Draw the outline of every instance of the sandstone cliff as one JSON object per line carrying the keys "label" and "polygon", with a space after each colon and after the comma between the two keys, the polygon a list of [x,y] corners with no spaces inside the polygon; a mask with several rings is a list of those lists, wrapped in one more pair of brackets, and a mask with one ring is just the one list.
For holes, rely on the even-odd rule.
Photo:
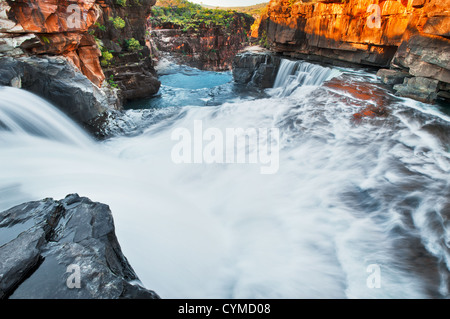
{"label": "sandstone cliff", "polygon": [[[181,0],[180,7],[186,12],[179,17],[169,17],[158,15],[158,13],[164,15],[163,9],[154,12],[150,19],[151,24],[150,42],[155,55],[164,52],[168,53],[180,63],[201,69],[217,71],[231,70],[233,58],[247,43],[251,25],[255,20],[250,15],[233,11],[204,9],[198,5],[186,4]],[[183,18],[190,15],[189,19]]]}
{"label": "sandstone cliff", "polygon": [[124,100],[129,100],[149,97],[158,92],[160,83],[157,78],[149,48],[146,45],[148,33],[147,30],[147,19],[156,0],[97,0],[103,14],[99,18],[95,24],[92,32],[96,38],[102,52],[102,64],[107,80],[114,86],[118,87]]}
{"label": "sandstone cliff", "polygon": [[98,58],[100,54],[93,36],[88,33],[88,29],[92,27],[102,12],[99,6],[94,0],[89,1],[41,0],[32,1],[28,0],[0,0],[0,30],[1,34],[0,53],[9,56],[22,56],[26,54],[37,55],[62,55],[69,59],[96,85],[100,87],[105,78]]}
{"label": "sandstone cliff", "polygon": [[[155,0],[132,0],[128,1],[104,0],[0,0],[0,84],[22,87],[50,100],[77,121],[87,124],[100,114],[109,109],[121,109],[122,100],[149,97],[158,91],[160,83],[157,79],[149,51],[145,45],[147,17]],[[132,39],[134,46],[128,46]],[[83,76],[90,80],[85,81]]]}
{"label": "sandstone cliff", "polygon": [[306,1],[284,0],[272,0],[253,31],[252,36],[261,38],[275,51],[294,57],[320,61],[345,62],[382,67],[390,67],[399,71],[394,75],[389,73],[388,76],[395,76],[397,82],[404,82],[395,87],[399,95],[407,96],[426,101],[432,101],[439,97],[449,99],[450,69],[449,57],[450,47],[450,0],[387,0],[314,0]]}

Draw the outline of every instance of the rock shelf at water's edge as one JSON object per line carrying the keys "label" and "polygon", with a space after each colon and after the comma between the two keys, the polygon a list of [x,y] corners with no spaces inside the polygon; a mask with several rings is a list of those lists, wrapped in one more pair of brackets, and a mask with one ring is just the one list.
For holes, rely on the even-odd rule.
{"label": "rock shelf at water's edge", "polygon": [[109,206],[94,202],[86,198],[73,194],[62,200],[47,199],[22,204],[0,213],[0,287],[0,298],[51,299],[97,299],[142,298],[158,299],[159,297],[155,292],[148,290],[138,284],[139,279],[123,254],[115,234],[113,218]]}

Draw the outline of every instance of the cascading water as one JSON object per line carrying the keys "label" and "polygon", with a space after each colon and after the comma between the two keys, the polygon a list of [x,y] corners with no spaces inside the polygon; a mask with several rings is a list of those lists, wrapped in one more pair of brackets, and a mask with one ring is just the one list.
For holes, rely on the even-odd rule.
{"label": "cascading water", "polygon": [[289,96],[296,88],[303,86],[317,86],[328,80],[341,74],[338,70],[302,61],[293,61],[285,59],[282,59],[277,76],[274,83],[274,88],[277,89],[277,97]]}
{"label": "cascading water", "polygon": [[13,135],[19,136],[22,135],[29,135],[62,142],[66,144],[72,144],[80,146],[87,146],[93,142],[90,137],[66,116],[44,100],[35,96],[35,95],[26,91],[19,90],[9,87],[1,87],[0,114],[0,131],[6,131]]}
{"label": "cascading water", "polygon": [[[175,93],[194,98],[184,106],[166,109],[128,110],[123,117],[138,134],[119,135],[102,142],[91,142],[82,131],[38,98],[18,89],[0,89],[0,114],[3,128],[0,132],[0,210],[22,202],[51,196],[58,199],[75,192],[110,205],[115,219],[116,231],[124,253],[146,286],[166,298],[410,298],[449,297],[450,239],[448,219],[450,211],[450,118],[432,107],[415,101],[393,97],[381,87],[373,75],[360,71],[327,69],[304,62],[292,67],[292,61],[284,61],[275,85],[284,89],[295,83],[290,91],[269,90],[270,98],[250,98],[236,97],[219,105],[199,107],[196,89],[177,89]],[[182,127],[194,132],[194,121],[202,121],[203,128],[253,128],[276,127],[280,129],[279,171],[274,175],[262,175],[255,164],[175,164],[170,157],[175,142],[171,138],[172,131]],[[367,104],[388,104],[390,116],[354,122],[352,115]],[[373,288],[369,283],[373,265],[379,267],[380,288]],[[225,86],[219,86],[205,93],[211,97]]]}

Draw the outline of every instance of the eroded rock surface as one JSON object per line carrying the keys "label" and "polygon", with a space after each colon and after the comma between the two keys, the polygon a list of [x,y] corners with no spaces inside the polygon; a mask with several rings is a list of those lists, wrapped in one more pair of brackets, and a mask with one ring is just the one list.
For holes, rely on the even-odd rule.
{"label": "eroded rock surface", "polygon": [[177,62],[204,70],[218,71],[231,70],[234,57],[247,43],[248,34],[253,20],[251,16],[241,13],[235,12],[231,24],[226,28],[222,26],[211,26],[203,25],[195,31],[194,29],[184,30],[182,27],[172,23],[163,23],[162,25],[152,26],[151,35],[151,43],[154,49],[154,53],[163,52],[169,53]]}
{"label": "eroded rock surface", "polygon": [[[336,63],[335,61],[387,68],[399,71],[395,78],[379,75],[390,84],[396,84],[395,89],[398,95],[410,97],[430,103],[438,98],[448,99],[450,94],[448,90],[450,81],[450,62],[449,58],[450,46],[450,0],[386,0],[345,0],[313,0],[307,1],[271,0],[257,27],[253,29],[252,36],[263,38],[270,45],[272,50],[296,58]],[[404,82],[397,83],[401,76]],[[411,77],[418,77],[414,81]],[[409,75],[403,76],[405,72]]]}
{"label": "eroded rock surface", "polygon": [[60,201],[49,199],[22,204],[0,213],[0,284],[0,298],[43,298],[47,299],[60,298],[68,299],[79,298],[87,299],[144,298],[160,298],[155,292],[143,288],[139,283],[137,276],[122,252],[114,230],[113,218],[108,206],[73,194]]}

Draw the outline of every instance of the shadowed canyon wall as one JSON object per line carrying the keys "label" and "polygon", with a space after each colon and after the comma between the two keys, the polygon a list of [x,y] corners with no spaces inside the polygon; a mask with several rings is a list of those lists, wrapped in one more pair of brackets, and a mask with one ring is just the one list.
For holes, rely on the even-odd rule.
{"label": "shadowed canyon wall", "polygon": [[180,63],[189,65],[204,70],[220,71],[231,70],[233,58],[244,47],[248,40],[250,28],[254,20],[250,15],[235,12],[232,21],[228,27],[209,25],[204,24],[195,29],[183,30],[183,27],[172,23],[154,24],[151,27],[151,45],[153,48],[153,52],[156,56],[160,52],[164,52],[168,53]]}
{"label": "shadowed canyon wall", "polygon": [[147,29],[147,19],[156,0],[130,0],[122,2],[115,0],[97,0],[101,8],[103,13],[97,21],[93,29],[102,53],[101,61],[106,77],[111,84],[120,88],[121,96],[124,100],[130,100],[149,97],[158,92],[160,85],[153,64],[149,49],[146,44],[148,34]]}
{"label": "shadowed canyon wall", "polygon": [[253,29],[252,37],[261,37],[272,50],[296,58],[333,62],[346,62],[392,69],[388,72],[381,72],[380,76],[389,84],[397,84],[395,88],[398,94],[429,102],[439,98],[449,99],[450,67],[450,0],[406,0],[400,1],[352,0],[302,1],[286,0],[271,0],[267,8]]}

